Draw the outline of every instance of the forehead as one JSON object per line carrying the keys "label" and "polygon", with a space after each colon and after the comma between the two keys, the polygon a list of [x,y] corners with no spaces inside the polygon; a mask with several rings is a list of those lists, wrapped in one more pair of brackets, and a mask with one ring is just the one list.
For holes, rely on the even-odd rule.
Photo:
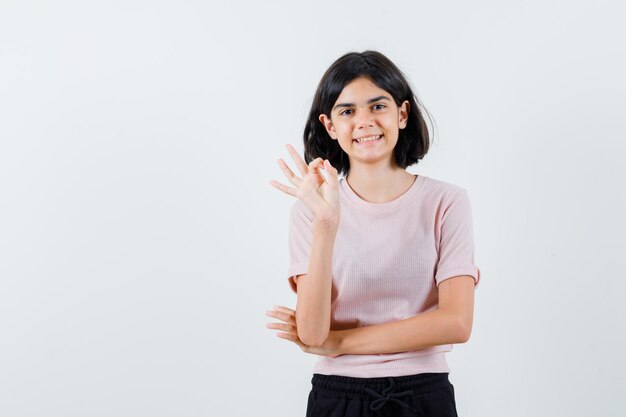
{"label": "forehead", "polygon": [[349,102],[359,104],[365,104],[368,99],[378,96],[385,96],[391,98],[391,95],[386,91],[379,87],[367,77],[360,77],[353,80],[344,87],[337,99],[337,103],[342,102]]}

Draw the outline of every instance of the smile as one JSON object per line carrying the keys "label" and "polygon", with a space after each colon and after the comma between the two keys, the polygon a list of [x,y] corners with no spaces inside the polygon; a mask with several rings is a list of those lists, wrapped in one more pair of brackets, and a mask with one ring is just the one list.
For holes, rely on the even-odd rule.
{"label": "smile", "polygon": [[359,144],[374,142],[375,142],[381,139],[384,135],[380,134],[382,135],[378,135],[360,138],[358,139],[354,139],[353,142],[355,142]]}

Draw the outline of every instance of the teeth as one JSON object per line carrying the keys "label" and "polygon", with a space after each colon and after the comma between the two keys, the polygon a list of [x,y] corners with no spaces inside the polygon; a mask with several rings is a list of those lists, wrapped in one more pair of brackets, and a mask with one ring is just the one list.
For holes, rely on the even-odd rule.
{"label": "teeth", "polygon": [[357,139],[355,140],[359,143],[361,143],[371,141],[379,139],[382,135],[375,135],[377,136],[373,136]]}

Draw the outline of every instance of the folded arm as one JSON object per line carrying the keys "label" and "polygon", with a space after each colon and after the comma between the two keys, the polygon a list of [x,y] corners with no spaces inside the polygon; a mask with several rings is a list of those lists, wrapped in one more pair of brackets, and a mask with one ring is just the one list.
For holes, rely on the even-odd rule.
{"label": "folded arm", "polygon": [[446,279],[439,284],[439,300],[438,309],[405,319],[387,323],[333,332],[333,336],[337,342],[339,354],[381,354],[411,351],[438,345],[466,343],[470,336],[473,319],[474,291],[475,282],[473,276],[464,275]]}

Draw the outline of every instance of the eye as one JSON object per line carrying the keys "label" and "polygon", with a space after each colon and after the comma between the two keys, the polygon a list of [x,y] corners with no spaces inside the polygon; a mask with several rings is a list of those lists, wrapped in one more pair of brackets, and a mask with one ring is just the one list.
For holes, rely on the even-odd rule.
{"label": "eye", "polygon": [[342,115],[347,111],[352,111],[348,109],[346,110],[345,110],[339,113],[341,115]]}
{"label": "eye", "polygon": [[383,104],[377,104],[372,107],[375,107],[380,106],[385,107],[387,107]]}

